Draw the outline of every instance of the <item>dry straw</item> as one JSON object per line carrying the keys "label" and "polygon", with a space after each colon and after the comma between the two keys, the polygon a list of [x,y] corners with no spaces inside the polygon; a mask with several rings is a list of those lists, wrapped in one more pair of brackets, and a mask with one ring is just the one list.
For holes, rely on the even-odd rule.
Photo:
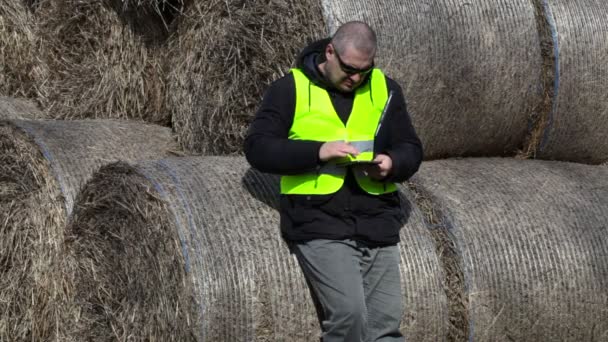
{"label": "dry straw", "polygon": [[608,126],[608,44],[607,36],[608,23],[605,19],[608,14],[608,2],[593,0],[573,1],[562,1],[548,0],[555,24],[559,54],[559,86],[556,92],[555,111],[552,116],[538,155],[541,158],[573,161],[597,164],[608,160],[608,145],[606,141]]}
{"label": "dry straw", "polygon": [[608,219],[608,174],[605,168],[559,162],[535,161],[524,161],[512,159],[466,159],[426,162],[412,182],[432,197],[434,206],[442,209],[450,229],[452,242],[461,257],[468,303],[469,341],[604,341],[608,336],[608,235],[606,223]]}
{"label": "dry straw", "polygon": [[512,155],[521,148],[528,131],[528,123],[542,100],[542,58],[534,7],[530,1],[491,0],[475,1],[454,0],[425,2],[413,0],[367,1],[341,0],[337,1],[323,1],[326,20],[332,32],[342,22],[355,19],[367,21],[375,28],[379,37],[378,65],[402,85],[413,121],[425,147],[425,158],[432,159],[447,156],[472,155]]}
{"label": "dry straw", "polygon": [[[310,341],[317,340],[320,332],[313,304],[298,266],[280,235],[278,218],[278,178],[249,169],[244,158],[226,157],[188,157],[146,162],[131,166],[119,163],[104,167],[86,185],[78,198],[72,221],[68,228],[69,241],[65,270],[76,270],[73,279],[76,308],[70,311],[80,319],[69,335],[76,340],[94,340],[104,336],[114,336],[121,341],[132,335],[134,340],[219,341]],[[401,247],[403,287],[407,310],[404,317],[403,331],[414,341],[441,341],[448,331],[446,300],[441,284],[440,266],[434,251],[433,242],[417,209],[407,209],[410,219],[400,235],[404,242]]]}
{"label": "dry straw", "polygon": [[71,119],[82,118],[133,118],[155,123],[168,124],[170,119],[163,107],[164,85],[162,74],[160,49],[144,45],[145,38],[134,33],[124,22],[128,22],[127,14],[133,12],[118,10],[109,1],[87,0],[41,0],[36,9],[42,57],[49,67],[49,74],[37,79],[41,104],[51,117]]}
{"label": "dry straw", "polygon": [[177,22],[177,32],[170,41],[170,58],[171,71],[168,76],[167,108],[172,114],[173,124],[183,148],[189,151],[206,154],[228,154],[240,151],[247,126],[256,110],[266,87],[270,82],[286,73],[294,63],[296,55],[312,38],[325,36],[320,4],[317,0],[297,1],[293,0],[253,1],[193,0]]}
{"label": "dry straw", "polygon": [[36,78],[45,76],[45,69],[37,58],[37,47],[35,23],[33,16],[25,1],[17,0],[0,0],[0,96],[10,96],[36,98]]}
{"label": "dry straw", "polygon": [[161,127],[134,123],[106,121],[40,121],[6,120],[0,122],[0,214],[0,308],[0,341],[49,341],[63,338],[56,335],[57,323],[61,321],[61,311],[67,296],[66,282],[57,271],[57,261],[64,237],[64,229],[73,205],[73,200],[80,186],[101,165],[118,160],[129,160],[165,157],[174,144],[169,129]]}

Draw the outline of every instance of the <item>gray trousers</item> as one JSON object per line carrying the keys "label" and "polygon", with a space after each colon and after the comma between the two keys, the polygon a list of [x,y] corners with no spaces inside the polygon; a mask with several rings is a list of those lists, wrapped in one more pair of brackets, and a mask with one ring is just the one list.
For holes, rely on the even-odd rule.
{"label": "gray trousers", "polygon": [[399,261],[399,249],[397,245],[372,248],[362,243],[352,240],[326,240],[321,239],[292,244],[292,250],[296,256],[306,278],[316,305],[322,330],[322,342],[331,342],[406,341],[399,330],[403,309],[400,280]]}

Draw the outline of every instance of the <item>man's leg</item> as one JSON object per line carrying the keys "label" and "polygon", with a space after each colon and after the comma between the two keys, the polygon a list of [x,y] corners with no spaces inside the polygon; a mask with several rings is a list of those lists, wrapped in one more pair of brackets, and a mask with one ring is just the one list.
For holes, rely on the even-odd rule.
{"label": "man's leg", "polygon": [[307,279],[313,293],[321,307],[322,342],[353,342],[366,341],[366,320],[367,314],[366,310],[360,259],[361,253],[353,240],[313,240],[308,242],[293,244],[292,248]]}
{"label": "man's leg", "polygon": [[362,261],[364,290],[366,299],[366,307],[368,312],[367,323],[367,334],[370,342],[390,342],[397,341],[401,342],[405,340],[399,330],[399,326],[403,315],[403,302],[401,292],[401,285],[399,264],[400,260],[399,249],[397,245],[385,247],[369,248],[362,246],[360,247],[363,254]]}

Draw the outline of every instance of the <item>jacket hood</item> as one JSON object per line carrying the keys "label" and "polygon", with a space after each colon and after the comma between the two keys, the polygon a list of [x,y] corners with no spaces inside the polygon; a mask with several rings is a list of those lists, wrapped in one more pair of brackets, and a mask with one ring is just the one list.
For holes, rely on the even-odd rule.
{"label": "jacket hood", "polygon": [[314,42],[304,48],[297,57],[297,68],[301,69],[306,76],[315,84],[324,88],[332,88],[318,68],[318,64],[325,62],[325,49],[331,40],[330,38],[326,38]]}

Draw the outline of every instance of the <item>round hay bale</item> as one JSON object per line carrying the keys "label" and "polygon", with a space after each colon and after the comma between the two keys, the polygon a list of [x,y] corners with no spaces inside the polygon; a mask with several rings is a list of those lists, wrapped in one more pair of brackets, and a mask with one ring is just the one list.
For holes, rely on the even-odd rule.
{"label": "round hay bale", "polygon": [[181,146],[188,151],[205,154],[225,154],[240,153],[247,127],[257,108],[263,93],[269,83],[285,73],[293,63],[298,52],[314,37],[318,38],[325,35],[319,0],[297,1],[293,0],[211,1],[195,0],[185,9],[185,13],[177,19],[177,32],[169,41],[171,71],[168,75],[167,86],[171,91],[166,93],[166,100]]}
{"label": "round hay bale", "polygon": [[462,271],[465,279],[470,330],[468,340],[478,341],[604,341],[608,336],[608,225],[608,174],[605,168],[568,163],[506,159],[466,159],[426,162],[412,182],[432,195],[434,205],[444,213],[452,238],[462,260]]}
{"label": "round hay bale", "polygon": [[0,120],[13,119],[39,119],[44,118],[44,114],[37,108],[36,104],[27,99],[21,98],[17,98],[0,96]]}
{"label": "round hay bale", "polygon": [[[137,335],[141,340],[220,341],[312,341],[317,339],[320,331],[312,301],[297,262],[280,236],[278,206],[279,178],[251,170],[243,157],[190,157],[141,162],[133,167],[120,162],[102,168],[87,184],[79,195],[72,220],[68,228],[67,270],[76,270],[73,277],[76,310],[79,320],[69,336],[80,341],[108,335],[125,336]],[[418,211],[413,209],[408,223],[402,231],[402,271],[406,309],[403,331],[415,341],[441,341],[447,330],[446,301],[439,274],[440,268],[431,239]]]}
{"label": "round hay bale", "polygon": [[597,164],[608,160],[608,146],[605,139],[608,133],[608,23],[605,19],[608,14],[608,3],[600,0],[587,0],[572,2],[548,0],[556,28],[556,43],[559,49],[558,62],[556,69],[559,75],[554,101],[554,109],[537,154],[540,158],[572,161]]}
{"label": "round hay bale", "polygon": [[0,0],[0,95],[32,98],[36,97],[35,78],[44,75],[45,69],[37,58],[35,23],[33,16],[24,1],[8,0]]}
{"label": "round hay bale", "polygon": [[341,0],[337,1],[323,1],[325,19],[332,33],[341,23],[351,20],[365,20],[376,30],[379,42],[377,64],[402,85],[414,125],[423,142],[426,159],[434,159],[448,156],[475,155],[513,155],[521,148],[528,133],[528,121],[534,116],[542,99],[542,56],[534,6],[530,1],[491,0],[475,1],[458,0],[444,1],[369,1]]}
{"label": "round hay bale", "polygon": [[165,157],[174,144],[169,128],[134,123],[113,121],[41,121],[5,120],[0,123],[0,289],[0,341],[44,341],[55,340],[56,323],[59,319],[61,305],[57,303],[67,296],[63,279],[56,279],[59,275],[55,266],[64,237],[64,229],[78,189],[97,168],[104,164],[118,160],[129,160]]}
{"label": "round hay bale", "polygon": [[40,102],[50,117],[63,119],[104,118],[127,118],[168,125],[170,121],[169,114],[163,109],[164,86],[161,63],[162,50],[152,47],[146,47],[141,37],[135,34],[123,24],[122,19],[107,1],[89,0],[44,0],[38,6],[36,12],[41,48],[41,56],[49,66],[49,74],[35,81],[39,84]]}

